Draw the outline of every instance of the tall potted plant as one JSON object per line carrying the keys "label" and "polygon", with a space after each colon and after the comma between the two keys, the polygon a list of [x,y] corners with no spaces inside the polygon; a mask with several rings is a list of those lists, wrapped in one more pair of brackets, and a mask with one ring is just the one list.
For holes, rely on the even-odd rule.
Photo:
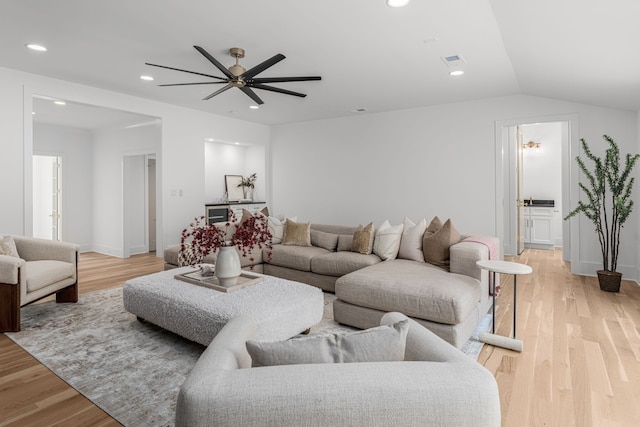
{"label": "tall potted plant", "polygon": [[593,170],[589,170],[580,156],[575,158],[581,171],[587,178],[587,186],[580,181],[579,186],[586,195],[587,201],[580,200],[577,207],[566,216],[565,221],[581,212],[593,222],[600,243],[603,269],[597,271],[600,287],[604,291],[615,292],[619,291],[622,274],[616,271],[619,252],[621,229],[632,211],[634,203],[631,196],[634,181],[631,172],[640,155],[626,154],[624,168],[620,170],[621,162],[618,146],[612,138],[607,135],[603,135],[604,140],[608,143],[604,158],[597,157],[591,152],[587,143],[584,139],[580,140],[585,156],[594,163]]}

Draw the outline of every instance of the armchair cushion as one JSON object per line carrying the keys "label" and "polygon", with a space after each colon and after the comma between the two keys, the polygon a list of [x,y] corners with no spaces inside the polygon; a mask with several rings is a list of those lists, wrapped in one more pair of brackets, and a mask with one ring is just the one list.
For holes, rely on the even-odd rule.
{"label": "armchair cushion", "polygon": [[333,363],[378,362],[400,361],[404,360],[407,333],[409,328],[408,318],[395,323],[347,334],[334,334],[323,336],[306,337],[279,342],[259,342],[251,340],[246,343],[247,349],[252,359],[252,367],[300,364]]}
{"label": "armchair cushion", "polygon": [[67,262],[51,260],[42,260],[38,261],[26,261],[26,279],[27,292],[33,292],[54,283],[67,279],[73,278],[75,274],[75,265]]}

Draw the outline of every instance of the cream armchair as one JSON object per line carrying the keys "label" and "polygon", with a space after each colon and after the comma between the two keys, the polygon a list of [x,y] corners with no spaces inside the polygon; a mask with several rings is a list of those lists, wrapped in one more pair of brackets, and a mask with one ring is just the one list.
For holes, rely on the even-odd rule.
{"label": "cream armchair", "polygon": [[55,293],[57,302],[78,302],[77,272],[78,246],[73,244],[19,236],[12,236],[15,242],[19,258],[6,255],[0,255],[0,332],[16,332],[20,330],[20,307]]}

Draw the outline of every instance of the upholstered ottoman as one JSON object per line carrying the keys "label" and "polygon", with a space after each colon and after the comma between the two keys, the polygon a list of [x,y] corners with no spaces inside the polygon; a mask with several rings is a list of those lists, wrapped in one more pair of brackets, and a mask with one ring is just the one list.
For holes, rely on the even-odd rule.
{"label": "upholstered ottoman", "polygon": [[306,330],[320,322],[323,316],[324,300],[322,291],[315,287],[300,283],[264,275],[257,275],[263,277],[262,281],[252,286],[228,293],[219,292],[203,286],[192,284],[174,279],[175,275],[193,270],[190,266],[140,277],[127,281],[123,289],[123,300],[125,309],[138,317],[200,344],[207,345],[231,318],[240,315],[248,316],[256,322],[257,326],[256,340],[275,341],[288,339]]}

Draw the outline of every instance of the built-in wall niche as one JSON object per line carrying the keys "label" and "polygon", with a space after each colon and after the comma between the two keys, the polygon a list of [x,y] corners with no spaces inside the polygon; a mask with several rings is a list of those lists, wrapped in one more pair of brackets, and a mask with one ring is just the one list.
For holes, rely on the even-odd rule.
{"label": "built-in wall niche", "polygon": [[213,138],[206,138],[204,144],[205,178],[205,198],[204,203],[212,203],[221,202],[225,194],[225,175],[241,175],[245,177],[257,173],[254,192],[254,201],[266,201],[266,154],[265,147],[248,143],[218,140]]}

